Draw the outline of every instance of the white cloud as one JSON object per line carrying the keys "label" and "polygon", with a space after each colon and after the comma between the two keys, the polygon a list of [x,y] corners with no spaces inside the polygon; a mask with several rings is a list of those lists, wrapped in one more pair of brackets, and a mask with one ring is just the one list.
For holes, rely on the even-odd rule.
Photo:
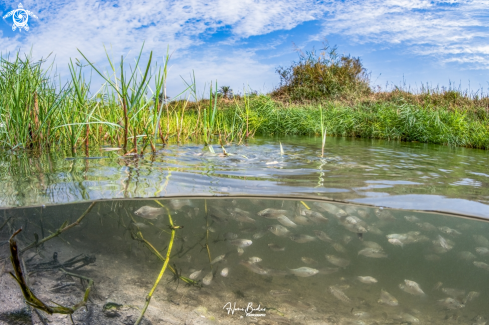
{"label": "white cloud", "polygon": [[[482,57],[486,64],[478,67],[487,68],[489,57],[486,44],[489,40],[489,1],[466,0],[346,0],[330,2],[334,9],[332,14],[327,16],[323,22],[323,31],[320,35],[339,34],[348,37],[354,42],[363,43],[399,44],[405,45],[407,51],[416,54],[436,56],[443,62],[450,62],[479,63]],[[463,54],[463,58],[457,57]]]}

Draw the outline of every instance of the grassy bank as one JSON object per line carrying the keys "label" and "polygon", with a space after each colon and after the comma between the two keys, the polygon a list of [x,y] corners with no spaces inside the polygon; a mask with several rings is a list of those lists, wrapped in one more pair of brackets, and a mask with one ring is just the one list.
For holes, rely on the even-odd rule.
{"label": "grassy bank", "polygon": [[[387,92],[375,91],[368,86],[365,73],[358,58],[337,57],[330,51],[329,56],[304,56],[289,69],[277,69],[282,78],[281,86],[270,94],[233,96],[229,100],[217,92],[218,85],[214,84],[205,100],[198,98],[194,79],[187,83],[180,96],[186,100],[168,101],[166,91],[168,55],[163,65],[159,66],[152,62],[152,54],[144,64],[139,59],[129,72],[122,59],[116,67],[111,61],[112,71],[104,75],[93,63],[83,68],[78,62],[70,64],[71,82],[61,85],[55,83],[56,77],[52,69],[46,62],[32,62],[27,56],[1,57],[0,62],[0,146],[9,149],[26,149],[51,150],[59,146],[69,146],[73,152],[94,145],[123,146],[127,152],[138,152],[146,148],[156,149],[157,143],[200,141],[207,143],[240,143],[255,134],[270,135],[321,135],[321,114],[323,118],[323,128],[328,135],[422,142],[489,149],[489,101],[487,97],[451,89],[423,89],[418,94],[398,89]],[[91,71],[103,75],[106,82],[97,93],[90,93],[91,85],[83,76]],[[90,58],[82,54],[89,63]]]}

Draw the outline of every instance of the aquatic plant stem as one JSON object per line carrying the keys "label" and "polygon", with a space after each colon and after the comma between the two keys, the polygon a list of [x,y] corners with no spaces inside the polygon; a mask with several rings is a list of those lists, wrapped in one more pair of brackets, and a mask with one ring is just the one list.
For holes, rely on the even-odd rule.
{"label": "aquatic plant stem", "polygon": [[[151,290],[148,294],[146,298],[146,302],[141,313],[139,317],[135,323],[135,325],[139,325],[141,322],[145,312],[148,307],[152,297],[165,271],[168,265],[173,244],[175,235],[175,229],[179,229],[181,227],[175,227],[173,223],[171,215],[167,209],[171,232],[171,236],[169,245],[167,251],[166,257],[162,268]],[[155,200],[159,205],[163,206],[161,203]]]}
{"label": "aquatic plant stem", "polygon": [[[18,249],[16,241],[14,239],[15,236],[23,230],[19,229],[9,238],[11,257],[11,261],[14,269],[15,275],[11,272],[9,273],[16,281],[20,287],[26,303],[35,308],[43,311],[49,314],[57,313],[62,314],[69,314],[73,323],[72,314],[79,308],[86,305],[91,288],[93,284],[93,280],[83,277],[90,282],[85,292],[83,300],[71,307],[67,307],[57,304],[59,306],[48,306],[35,296],[28,286],[23,273],[20,260],[18,253]],[[68,275],[76,276],[80,278],[82,277],[80,276],[70,273]]]}
{"label": "aquatic plant stem", "polygon": [[45,242],[53,238],[58,236],[65,231],[75,226],[79,225],[83,218],[88,214],[95,204],[97,202],[92,202],[90,206],[87,209],[76,221],[69,225],[67,225],[67,221],[55,232],[49,236],[42,239],[43,240],[37,241],[37,240],[27,246],[19,252],[23,253],[29,249],[40,246],[41,245]]}

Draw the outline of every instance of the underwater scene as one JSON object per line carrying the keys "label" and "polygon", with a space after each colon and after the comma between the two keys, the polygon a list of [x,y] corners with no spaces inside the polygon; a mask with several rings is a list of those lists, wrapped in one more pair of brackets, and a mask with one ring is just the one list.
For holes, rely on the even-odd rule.
{"label": "underwater scene", "polygon": [[[61,205],[5,209],[0,211],[0,306],[0,323],[13,324],[156,324],[485,324],[489,314],[489,220],[458,215],[391,209],[339,202],[287,198],[237,197],[233,198],[195,198],[98,201]],[[24,299],[35,309],[12,312],[4,310],[17,310]]]}

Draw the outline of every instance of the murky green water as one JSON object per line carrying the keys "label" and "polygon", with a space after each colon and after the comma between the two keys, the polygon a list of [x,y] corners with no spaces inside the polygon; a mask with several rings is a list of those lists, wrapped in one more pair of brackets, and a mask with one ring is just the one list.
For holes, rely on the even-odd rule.
{"label": "murky green water", "polygon": [[[93,279],[95,283],[88,309],[75,312],[74,319],[80,324],[133,324],[145,299],[163,264],[150,246],[165,257],[170,239],[169,213],[178,229],[171,253],[170,264],[178,275],[194,279],[195,283],[188,285],[167,269],[146,313],[146,319],[153,324],[173,323],[178,324],[244,324],[248,323],[285,324],[482,324],[488,319],[489,283],[489,223],[483,218],[463,218],[452,215],[387,209],[322,201],[255,198],[164,199],[154,200],[125,200],[96,202],[79,225],[48,241],[41,247],[28,249],[23,256],[33,291],[44,300],[70,306],[81,300],[86,285],[71,277],[63,277],[59,264],[68,271]],[[89,202],[69,205],[7,209],[0,214],[1,238],[1,261],[8,270],[9,265],[6,241],[12,232],[21,227],[22,231],[17,237],[21,249],[33,242],[36,233],[39,239],[54,233],[66,221],[73,223],[88,209]],[[266,310],[253,312],[249,317],[241,310],[228,314],[227,303],[236,308],[245,308],[250,304]],[[69,320],[64,316],[47,316],[55,324],[67,324]],[[0,292],[5,292],[8,277],[2,276]],[[106,303],[116,303],[117,307],[104,310]],[[5,295],[0,294],[0,305],[8,300]],[[75,256],[77,263],[65,263]]]}

